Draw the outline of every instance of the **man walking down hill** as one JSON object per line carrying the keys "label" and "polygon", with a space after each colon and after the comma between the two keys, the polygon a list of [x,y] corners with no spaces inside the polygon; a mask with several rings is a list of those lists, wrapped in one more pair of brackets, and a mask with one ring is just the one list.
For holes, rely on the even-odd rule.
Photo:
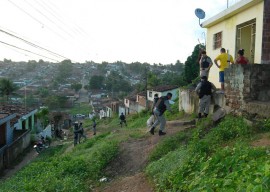
{"label": "man walking down hill", "polygon": [[149,132],[153,135],[154,135],[154,131],[156,126],[160,124],[159,132],[159,136],[165,135],[166,133],[164,131],[166,123],[166,120],[164,116],[164,112],[167,110],[170,110],[168,111],[172,112],[169,101],[172,97],[172,93],[167,93],[167,95],[165,96],[160,97],[157,102],[154,109],[154,114],[156,117],[156,119]]}
{"label": "man walking down hill", "polygon": [[202,116],[202,112],[204,115],[204,117],[207,117],[209,112],[209,108],[211,103],[211,98],[212,94],[216,91],[216,87],[210,82],[208,81],[206,76],[202,76],[204,77],[201,77],[201,81],[197,86],[195,90],[199,96],[199,109],[198,118],[201,118]]}

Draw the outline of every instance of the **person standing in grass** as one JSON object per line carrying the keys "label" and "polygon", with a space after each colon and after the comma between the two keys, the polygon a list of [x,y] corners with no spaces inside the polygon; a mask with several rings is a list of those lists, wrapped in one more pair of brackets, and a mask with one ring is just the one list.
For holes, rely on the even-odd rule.
{"label": "person standing in grass", "polygon": [[82,124],[84,123],[80,122],[79,129],[81,136],[82,138],[83,136],[85,140],[86,139],[86,135],[84,133],[84,129]]}
{"label": "person standing in grass", "polygon": [[93,135],[96,135],[96,126],[97,124],[94,118],[93,121]]}
{"label": "person standing in grass", "polygon": [[122,125],[124,122],[125,126],[127,126],[126,119],[125,115],[122,113],[124,112],[122,112],[119,118],[120,120],[120,124],[122,128]]}

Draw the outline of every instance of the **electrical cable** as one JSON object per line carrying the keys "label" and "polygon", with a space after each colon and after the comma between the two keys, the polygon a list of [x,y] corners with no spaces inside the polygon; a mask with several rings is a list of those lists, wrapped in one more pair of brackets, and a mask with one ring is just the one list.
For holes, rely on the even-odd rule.
{"label": "electrical cable", "polygon": [[[27,12],[25,11],[20,7],[10,0],[7,1],[9,2],[23,12],[36,21],[40,24],[41,24],[43,28],[45,25],[40,21]],[[46,27],[54,33],[58,35],[58,36],[64,40],[68,40],[66,39],[62,36],[62,35],[55,31],[51,28],[46,25]]]}
{"label": "electrical cable", "polygon": [[46,51],[58,57],[64,58],[65,59],[69,59],[66,57],[51,51],[45,48],[39,46],[26,40],[22,38],[12,34],[4,30],[3,31],[0,27],[0,32],[4,33],[20,40],[36,48],[38,48]]}
{"label": "electrical cable", "polygon": [[7,45],[11,47],[16,48],[20,50],[22,50],[33,54],[36,55],[46,58],[52,60],[59,62],[58,60],[54,59],[51,58],[37,53],[35,53],[31,51],[18,47],[14,45],[12,45],[8,43],[1,41],[0,42],[1,43]]}
{"label": "electrical cable", "polygon": [[59,25],[54,21],[44,14],[30,3],[26,0],[23,0],[36,11],[52,23],[54,24],[61,30],[67,34],[72,38],[74,38],[69,32],[65,30]]}

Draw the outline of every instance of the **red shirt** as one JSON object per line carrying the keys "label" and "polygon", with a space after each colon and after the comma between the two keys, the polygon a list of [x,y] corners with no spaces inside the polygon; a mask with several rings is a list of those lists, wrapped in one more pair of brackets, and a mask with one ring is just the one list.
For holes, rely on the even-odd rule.
{"label": "red shirt", "polygon": [[248,60],[243,56],[239,56],[236,61],[237,64],[248,64]]}

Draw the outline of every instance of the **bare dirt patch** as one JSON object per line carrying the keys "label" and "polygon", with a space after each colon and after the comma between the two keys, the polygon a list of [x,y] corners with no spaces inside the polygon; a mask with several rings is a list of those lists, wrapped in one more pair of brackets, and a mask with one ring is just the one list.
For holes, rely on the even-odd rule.
{"label": "bare dirt patch", "polygon": [[251,145],[255,147],[270,146],[270,138],[269,134],[262,134],[260,139],[256,140],[251,143]]}
{"label": "bare dirt patch", "polygon": [[179,121],[171,121],[167,123],[167,136],[159,136],[156,132],[154,136],[147,132],[147,136],[141,139],[131,139],[121,144],[119,156],[105,169],[105,173],[104,175],[108,177],[109,182],[95,189],[94,191],[99,192],[145,192],[149,192],[154,191],[153,187],[149,183],[143,172],[143,170],[147,164],[149,154],[160,141],[168,136],[192,127],[191,126]]}

